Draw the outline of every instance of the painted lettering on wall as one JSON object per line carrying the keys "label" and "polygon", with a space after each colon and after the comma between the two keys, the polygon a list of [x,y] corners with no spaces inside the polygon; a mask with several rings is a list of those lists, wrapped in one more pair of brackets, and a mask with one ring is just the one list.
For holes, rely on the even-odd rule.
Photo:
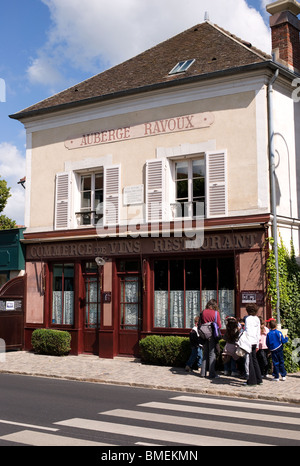
{"label": "painted lettering on wall", "polygon": [[[117,238],[99,243],[99,241],[55,243],[49,244],[28,245],[26,251],[27,259],[32,260],[37,260],[58,258],[62,259],[67,258],[94,258],[98,256],[114,257],[119,255],[148,254],[186,252],[190,250],[186,246],[187,238],[171,238],[157,238],[127,239],[121,240]],[[199,248],[199,252],[204,251],[223,251],[249,249],[262,246],[262,236],[254,233],[237,233],[231,234],[205,235],[203,245]]]}
{"label": "painted lettering on wall", "polygon": [[200,113],[149,122],[137,125],[124,127],[115,129],[103,130],[100,129],[96,131],[90,132],[75,136],[66,140],[65,145],[69,150],[104,144],[117,142],[163,134],[185,131],[209,127],[214,123],[214,115],[208,112],[206,113]]}

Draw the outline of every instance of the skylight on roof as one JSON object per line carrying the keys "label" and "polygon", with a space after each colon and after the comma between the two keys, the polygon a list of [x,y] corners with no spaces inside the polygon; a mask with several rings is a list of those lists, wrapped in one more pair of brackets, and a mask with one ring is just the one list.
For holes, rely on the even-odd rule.
{"label": "skylight on roof", "polygon": [[182,61],[177,64],[169,73],[169,75],[177,74],[179,73],[186,72],[191,65],[195,62],[195,59],[189,59],[191,60]]}

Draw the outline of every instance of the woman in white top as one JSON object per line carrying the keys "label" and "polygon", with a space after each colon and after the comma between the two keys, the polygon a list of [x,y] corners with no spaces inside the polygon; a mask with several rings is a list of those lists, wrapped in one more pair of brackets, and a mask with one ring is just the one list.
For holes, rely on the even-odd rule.
{"label": "woman in white top", "polygon": [[245,331],[252,346],[251,352],[249,356],[249,377],[247,383],[249,385],[257,385],[262,384],[262,378],[260,368],[256,356],[256,352],[259,348],[260,330],[260,321],[257,316],[258,308],[256,304],[250,304],[245,307],[248,315],[245,319]]}

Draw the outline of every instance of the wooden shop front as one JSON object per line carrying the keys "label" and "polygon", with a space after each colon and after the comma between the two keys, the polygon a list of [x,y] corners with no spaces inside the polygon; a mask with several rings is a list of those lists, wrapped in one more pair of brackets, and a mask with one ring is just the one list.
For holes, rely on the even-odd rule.
{"label": "wooden shop front", "polygon": [[32,331],[39,327],[55,328],[69,331],[72,336],[72,354],[91,353],[108,358],[118,355],[138,355],[140,339],[150,334],[169,335],[188,335],[195,316],[203,309],[210,298],[218,299],[223,325],[227,315],[244,316],[247,301],[257,302],[260,307],[260,314],[266,316],[265,293],[266,289],[264,265],[265,261],[265,228],[205,233],[201,248],[194,249],[187,248],[185,237],[147,237],[77,240],[51,241],[49,237],[43,242],[27,244],[27,305],[25,329],[25,345],[29,350]]}

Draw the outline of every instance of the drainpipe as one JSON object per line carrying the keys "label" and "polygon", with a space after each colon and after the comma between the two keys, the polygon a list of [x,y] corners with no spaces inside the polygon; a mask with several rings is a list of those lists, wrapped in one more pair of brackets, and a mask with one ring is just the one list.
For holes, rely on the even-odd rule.
{"label": "drainpipe", "polygon": [[269,141],[269,154],[270,176],[271,200],[271,208],[273,217],[272,228],[272,233],[274,241],[274,245],[273,246],[274,250],[276,273],[276,278],[277,300],[276,306],[277,324],[279,328],[281,327],[280,306],[279,279],[278,252],[278,243],[277,220],[276,186],[275,165],[275,147],[274,138],[275,134],[274,129],[273,96],[273,86],[279,74],[279,69],[277,69],[274,75],[268,85],[268,119]]}

